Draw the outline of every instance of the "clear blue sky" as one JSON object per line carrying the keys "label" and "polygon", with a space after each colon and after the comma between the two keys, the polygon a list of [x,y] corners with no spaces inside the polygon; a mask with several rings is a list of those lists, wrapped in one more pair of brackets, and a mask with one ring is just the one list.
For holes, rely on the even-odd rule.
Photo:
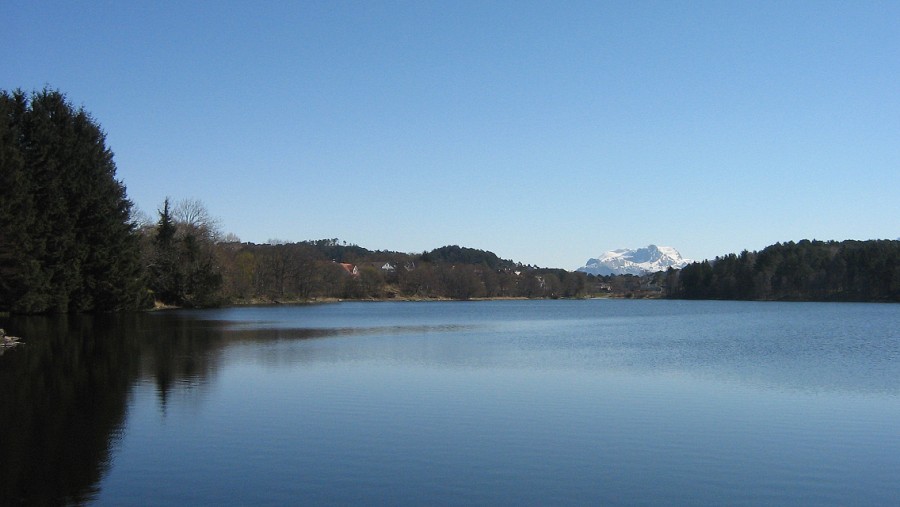
{"label": "clear blue sky", "polygon": [[606,250],[655,244],[674,246],[696,260],[797,239],[894,239],[900,237],[900,2],[736,2],[485,2],[336,2],[78,2],[6,1],[2,8],[0,88],[34,90],[49,85],[89,111],[103,127],[131,200],[152,215],[165,198],[200,198],[228,231],[247,241],[337,238],[369,248],[417,252],[451,244],[487,249],[522,263],[573,269]]}

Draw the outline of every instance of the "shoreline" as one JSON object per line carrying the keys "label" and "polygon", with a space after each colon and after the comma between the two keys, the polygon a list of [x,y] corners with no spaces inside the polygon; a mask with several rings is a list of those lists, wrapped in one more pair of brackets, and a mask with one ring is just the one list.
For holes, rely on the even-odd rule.
{"label": "shoreline", "polygon": [[554,300],[565,301],[607,299],[665,299],[659,296],[641,295],[615,295],[606,294],[578,297],[559,298],[539,297],[532,298],[521,296],[482,297],[465,299],[458,299],[443,297],[414,297],[382,298],[366,298],[358,299],[348,298],[278,299],[256,299],[231,301],[218,306],[195,307],[185,306],[167,305],[157,301],[152,308],[145,310],[149,312],[184,309],[206,309],[263,306],[297,306],[341,303],[346,302],[364,302],[371,303],[394,302],[468,302],[491,301],[531,301]]}

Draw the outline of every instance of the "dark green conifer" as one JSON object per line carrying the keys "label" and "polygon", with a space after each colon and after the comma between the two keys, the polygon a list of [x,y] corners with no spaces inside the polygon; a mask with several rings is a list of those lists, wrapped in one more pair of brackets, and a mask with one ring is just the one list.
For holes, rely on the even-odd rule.
{"label": "dark green conifer", "polygon": [[21,92],[0,92],[3,119],[0,134],[0,188],[0,244],[0,265],[4,276],[0,288],[0,308],[20,312],[112,311],[141,307],[145,301],[135,230],[129,220],[131,205],[123,186],[116,178],[112,152],[105,146],[105,134],[86,111],[72,107],[61,92],[44,89],[27,97]]}
{"label": "dark green conifer", "polygon": [[170,200],[166,198],[162,209],[158,210],[159,218],[153,238],[153,248],[152,261],[149,267],[150,287],[156,299],[166,304],[182,304],[181,276],[176,242],[176,227],[170,209]]}

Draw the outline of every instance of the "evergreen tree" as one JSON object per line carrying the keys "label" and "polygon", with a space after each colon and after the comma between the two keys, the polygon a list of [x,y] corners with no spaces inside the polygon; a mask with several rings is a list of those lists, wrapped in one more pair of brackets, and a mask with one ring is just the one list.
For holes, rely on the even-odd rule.
{"label": "evergreen tree", "polygon": [[36,258],[40,243],[33,233],[37,216],[37,210],[34,201],[33,183],[26,169],[25,151],[22,145],[23,125],[28,107],[24,94],[20,92],[9,94],[3,91],[0,95],[0,309],[29,309],[44,306],[44,297],[49,280]]}
{"label": "evergreen tree", "polygon": [[153,251],[148,269],[150,280],[150,288],[153,292],[154,298],[166,304],[179,304],[183,302],[181,297],[182,293],[181,283],[182,277],[180,272],[176,247],[176,228],[170,210],[170,200],[166,198],[162,209],[158,210],[159,218],[153,239]]}
{"label": "evergreen tree", "polygon": [[137,308],[146,302],[140,265],[137,237],[129,218],[131,206],[122,183],[116,180],[113,153],[105,146],[105,134],[86,111],[72,107],[61,92],[46,89],[27,98],[23,92],[0,92],[3,120],[0,129],[0,179],[2,183],[0,211],[0,267],[4,274],[0,289],[0,307],[18,312],[110,311]]}

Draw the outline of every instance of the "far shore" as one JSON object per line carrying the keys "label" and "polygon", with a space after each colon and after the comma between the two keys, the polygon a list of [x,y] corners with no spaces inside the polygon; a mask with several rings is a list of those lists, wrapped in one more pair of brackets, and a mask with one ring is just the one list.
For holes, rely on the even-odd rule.
{"label": "far shore", "polygon": [[194,307],[167,305],[157,301],[149,311],[159,311],[189,308],[200,309],[259,306],[297,305],[296,306],[340,303],[345,302],[369,302],[373,303],[388,302],[446,302],[491,301],[566,300],[617,299],[661,299],[662,295],[650,294],[597,294],[588,296],[569,298],[536,298],[507,296],[503,297],[475,297],[467,299],[457,299],[442,297],[396,297],[351,299],[353,298],[319,298],[305,299],[281,298],[275,299],[255,298],[247,300],[236,300],[218,306],[206,307]]}

